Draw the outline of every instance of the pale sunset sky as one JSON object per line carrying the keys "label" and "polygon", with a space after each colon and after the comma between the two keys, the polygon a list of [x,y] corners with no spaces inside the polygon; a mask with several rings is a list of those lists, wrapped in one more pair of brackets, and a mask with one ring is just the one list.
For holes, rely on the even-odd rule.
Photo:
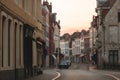
{"label": "pale sunset sky", "polygon": [[57,20],[60,20],[61,21],[60,26],[61,24],[61,35],[63,35],[65,33],[69,33],[71,34],[76,31],[81,31],[81,29],[86,29],[87,31],[90,26],[90,23],[92,20],[93,15],[97,14],[95,12],[96,4],[96,0],[48,0],[48,2],[52,2],[53,8],[53,14],[54,12],[57,13]]}

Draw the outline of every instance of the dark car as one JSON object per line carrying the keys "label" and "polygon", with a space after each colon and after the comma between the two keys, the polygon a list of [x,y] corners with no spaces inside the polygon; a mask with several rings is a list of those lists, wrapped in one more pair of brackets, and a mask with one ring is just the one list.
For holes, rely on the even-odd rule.
{"label": "dark car", "polygon": [[58,66],[59,69],[68,69],[69,67],[68,63],[64,60],[63,61],[62,60]]}
{"label": "dark car", "polygon": [[71,65],[71,60],[66,60],[66,62],[70,67]]}

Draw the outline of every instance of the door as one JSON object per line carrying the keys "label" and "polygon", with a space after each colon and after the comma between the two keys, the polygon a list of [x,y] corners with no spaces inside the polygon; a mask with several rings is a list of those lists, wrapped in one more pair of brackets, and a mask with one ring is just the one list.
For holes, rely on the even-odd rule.
{"label": "door", "polygon": [[109,64],[113,66],[119,65],[118,64],[118,50],[110,50],[109,53]]}
{"label": "door", "polygon": [[24,66],[25,70],[24,68],[25,72],[25,78],[28,78],[32,76],[33,74],[33,66],[32,68],[33,62],[33,49],[32,51],[33,47],[32,43],[33,39],[32,37],[33,35],[33,29],[31,28],[32,27],[26,24],[24,24]]}

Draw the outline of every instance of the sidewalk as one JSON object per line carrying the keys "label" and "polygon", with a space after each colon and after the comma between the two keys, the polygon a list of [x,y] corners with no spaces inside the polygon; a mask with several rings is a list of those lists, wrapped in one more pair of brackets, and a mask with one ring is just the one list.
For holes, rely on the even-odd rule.
{"label": "sidewalk", "polygon": [[55,77],[57,76],[56,70],[54,69],[46,69],[48,70],[44,70],[43,72],[44,73],[37,76],[32,77],[28,79],[25,80],[51,80]]}
{"label": "sidewalk", "polygon": [[78,63],[80,64],[74,63],[73,62],[69,69],[75,69],[88,70],[96,72],[99,72],[103,74],[103,73],[106,74],[110,74],[115,76],[119,78],[120,80],[120,71],[112,70],[101,70],[96,68],[96,66],[89,64],[82,64]]}
{"label": "sidewalk", "polygon": [[120,71],[118,70],[106,70],[98,69],[94,66],[90,65],[89,68],[90,71],[97,71],[101,72],[105,74],[111,74],[119,78],[120,80]]}

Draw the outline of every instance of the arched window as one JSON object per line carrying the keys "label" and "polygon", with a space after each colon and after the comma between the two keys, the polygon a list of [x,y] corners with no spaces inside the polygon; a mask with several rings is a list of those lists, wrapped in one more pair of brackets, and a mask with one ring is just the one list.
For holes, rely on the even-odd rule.
{"label": "arched window", "polygon": [[4,67],[4,37],[5,29],[6,17],[4,16],[2,16],[2,67]]}
{"label": "arched window", "polygon": [[11,50],[10,52],[11,48],[10,46],[11,44],[11,38],[10,40],[11,36],[10,38],[11,34],[11,22],[12,22],[9,18],[8,21],[8,66],[10,66],[10,64],[11,58],[10,60],[11,52],[10,54]]}

